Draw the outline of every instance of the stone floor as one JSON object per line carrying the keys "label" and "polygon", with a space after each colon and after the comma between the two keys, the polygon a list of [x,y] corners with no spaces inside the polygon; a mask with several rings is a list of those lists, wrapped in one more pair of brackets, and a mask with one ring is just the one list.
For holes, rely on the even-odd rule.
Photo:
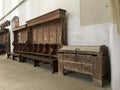
{"label": "stone floor", "polygon": [[41,65],[41,67],[33,67],[33,66],[30,62],[28,63],[19,63],[18,61],[14,61],[10,59],[6,59],[6,58],[5,54],[4,56],[0,56],[0,90],[111,90],[111,89],[110,85],[106,85],[106,86],[102,88],[94,85],[92,83],[92,79],[88,76],[83,75],[76,73],[70,73],[64,76],[61,75],[56,73],[57,74],[52,74],[50,69],[48,65]]}

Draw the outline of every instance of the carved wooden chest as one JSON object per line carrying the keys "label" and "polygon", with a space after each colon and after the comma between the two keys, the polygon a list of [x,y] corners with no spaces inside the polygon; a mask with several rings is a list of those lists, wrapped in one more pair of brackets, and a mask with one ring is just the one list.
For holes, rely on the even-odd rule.
{"label": "carved wooden chest", "polygon": [[63,74],[66,72],[64,71],[73,71],[89,75],[91,75],[93,79],[94,83],[100,86],[103,86],[104,80],[108,77],[109,71],[109,64],[108,53],[108,49],[107,47],[103,45],[104,46],[82,46],[78,47],[64,46],[63,46],[60,51],[59,49],[58,55],[59,63],[59,72]]}

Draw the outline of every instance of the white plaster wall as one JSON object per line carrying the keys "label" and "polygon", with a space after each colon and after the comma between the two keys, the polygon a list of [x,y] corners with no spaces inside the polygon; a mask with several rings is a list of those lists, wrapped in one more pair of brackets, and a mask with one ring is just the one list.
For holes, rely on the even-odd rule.
{"label": "white plaster wall", "polygon": [[4,1],[0,0],[0,19],[2,17],[3,13],[3,2]]}
{"label": "white plaster wall", "polygon": [[120,37],[117,32],[117,26],[115,25],[111,25],[110,36],[110,48],[111,54],[110,52],[111,56],[111,64],[112,78],[112,90],[120,90]]}
{"label": "white plaster wall", "polygon": [[69,44],[80,45],[104,45],[102,44],[109,46],[109,32],[111,24],[110,22],[108,23],[104,23],[91,25],[80,27],[80,29],[79,30],[75,30],[77,31],[73,34],[72,35],[72,40],[68,41],[71,43]]}
{"label": "white plaster wall", "polygon": [[[11,14],[7,17],[4,19],[12,20],[12,19],[15,15],[20,17],[20,25],[23,25],[28,20],[44,14],[46,13],[54,10],[60,8],[67,10],[68,22],[67,20],[68,38],[68,45],[100,45],[104,44],[108,46],[109,40],[109,31],[110,23],[95,24],[93,25],[86,26],[80,27],[80,0],[65,0],[64,2],[61,0],[27,0],[25,3],[18,8]],[[12,40],[12,37],[11,38]]]}
{"label": "white plaster wall", "polygon": [[[114,36],[117,35],[113,32],[111,32],[110,37],[109,39],[109,35],[111,24],[111,22],[105,23],[97,24],[86,26],[84,26],[80,27],[80,0],[63,0],[65,1],[59,0],[27,0],[25,3],[18,8],[11,14],[3,20],[13,20],[11,19],[15,16],[19,16],[20,18],[20,25],[22,25],[26,23],[24,22],[28,20],[44,14],[53,10],[60,8],[67,10],[68,19],[67,23],[69,24],[67,25],[68,31],[68,44],[71,45],[101,45],[105,44],[105,45],[109,46],[110,43],[110,45],[111,51],[112,73],[112,85],[114,89],[112,90],[120,90],[117,88],[120,88],[119,85],[118,85],[120,82],[120,77],[119,79],[120,74],[119,70],[120,62],[119,60],[120,56],[118,55],[120,51],[120,40],[118,36]],[[13,40],[13,36],[11,31],[11,41],[14,41]],[[10,31],[12,30],[10,26]],[[109,43],[109,41],[110,41],[112,42]],[[0,23],[2,22],[1,20]],[[11,50],[12,52],[12,47]],[[12,46],[12,42],[11,43]],[[118,86],[116,86],[117,84]]]}
{"label": "white plaster wall", "polygon": [[112,18],[110,17],[112,16],[111,13],[110,4],[110,0],[79,0],[81,1],[80,4],[81,2],[80,11],[81,9],[80,13],[81,17],[80,15],[81,19],[80,17],[81,22],[81,26],[92,25],[93,24],[97,24],[105,22],[107,22],[111,21]]}
{"label": "white plaster wall", "polygon": [[[3,0],[4,8],[3,7],[4,11],[3,9],[3,15],[7,14],[12,8],[12,0]],[[6,5],[6,3],[7,3],[7,4]]]}

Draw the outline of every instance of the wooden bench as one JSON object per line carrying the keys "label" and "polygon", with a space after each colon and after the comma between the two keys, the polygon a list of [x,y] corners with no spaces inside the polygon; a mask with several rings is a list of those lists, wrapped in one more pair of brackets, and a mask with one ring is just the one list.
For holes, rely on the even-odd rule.
{"label": "wooden bench", "polygon": [[9,57],[13,55],[12,54],[11,52],[7,52],[7,58],[11,58]]}
{"label": "wooden bench", "polygon": [[[38,50],[38,52],[37,51],[35,51],[35,49],[33,49],[34,52],[29,52],[27,54],[21,54],[21,62],[24,62],[25,61],[25,59],[28,59],[28,60],[33,60],[34,63],[34,67],[38,66],[39,65],[39,62],[47,63],[51,65],[53,70],[52,72],[53,73],[58,71],[58,60],[57,60],[57,51],[58,51],[58,47],[60,46],[56,44],[52,44],[51,46],[50,44],[42,45],[42,44],[36,45],[34,44],[35,46],[38,46],[36,48],[39,48],[39,49],[36,49],[36,50]],[[40,46],[41,48],[38,47]]]}
{"label": "wooden bench", "polygon": [[16,53],[7,52],[7,58],[11,58],[10,57],[14,60],[16,60],[16,58],[18,58],[20,63],[21,61],[21,55],[22,54]]}
{"label": "wooden bench", "polygon": [[54,58],[49,57],[46,59],[40,56],[30,55],[22,55],[21,59],[22,57],[21,61],[22,59],[23,63],[25,59],[33,60],[34,62],[34,67],[39,66],[38,62],[39,64],[39,62],[43,62],[52,63],[49,65],[52,65],[52,73],[58,72],[58,60],[56,59],[52,59]]}
{"label": "wooden bench", "polygon": [[14,54],[13,56],[14,58],[19,57],[21,62],[24,62],[26,58],[27,59],[32,60],[34,62],[34,66],[37,66],[39,62],[49,63],[53,68],[53,72],[57,71],[58,68],[57,57],[58,46],[61,46],[67,44],[67,40],[66,25],[66,10],[60,9],[58,9],[41,16],[40,16],[30,20],[26,21],[27,24],[23,26],[20,26],[16,28],[13,30],[14,36],[14,44],[13,42],[14,48]]}

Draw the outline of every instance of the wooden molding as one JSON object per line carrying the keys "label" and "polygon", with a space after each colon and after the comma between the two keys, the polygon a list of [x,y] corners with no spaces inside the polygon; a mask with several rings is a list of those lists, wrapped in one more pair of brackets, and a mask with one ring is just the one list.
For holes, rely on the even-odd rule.
{"label": "wooden molding", "polygon": [[48,21],[52,21],[53,20],[58,19],[65,15],[66,10],[61,9],[57,9],[57,10],[50,12],[41,16],[35,18],[27,21],[27,26],[30,27],[28,26],[33,26],[39,24],[44,23]]}

